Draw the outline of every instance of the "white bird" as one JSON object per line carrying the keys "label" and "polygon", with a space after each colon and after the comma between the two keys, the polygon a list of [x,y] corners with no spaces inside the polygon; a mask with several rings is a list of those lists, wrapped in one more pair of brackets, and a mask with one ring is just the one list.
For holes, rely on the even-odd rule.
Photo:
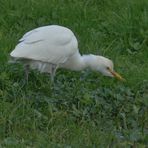
{"label": "white bird", "polygon": [[86,68],[88,68],[94,71],[97,71],[101,73],[106,76],[115,77],[121,80],[123,80],[123,79],[119,74],[114,71],[113,67],[113,62],[109,59],[102,56],[90,54],[88,55],[82,55],[79,53],[78,44],[77,40],[73,32],[69,29],[65,27],[56,25],[48,25],[50,26],[45,26],[34,29],[28,32],[20,39],[18,44],[15,48],[10,54],[14,62],[18,62],[18,61],[24,64],[26,70],[26,77],[28,81],[28,72],[29,68],[38,70],[45,73],[50,73],[52,81],[53,81],[57,68],[64,68],[77,71],[82,70]]}

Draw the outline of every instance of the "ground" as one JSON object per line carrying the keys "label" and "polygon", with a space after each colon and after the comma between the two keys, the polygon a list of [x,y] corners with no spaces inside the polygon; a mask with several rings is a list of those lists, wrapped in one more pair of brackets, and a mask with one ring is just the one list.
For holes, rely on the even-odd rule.
{"label": "ground", "polygon": [[[76,147],[97,147],[101,148],[108,147],[122,147],[145,148],[148,144],[148,0],[114,0],[110,1],[106,0],[52,0],[0,0],[0,147],[65,147],[69,148]],[[79,49],[82,54],[100,54],[113,60],[115,64],[115,69],[124,76],[127,82],[122,82],[106,77],[101,76],[101,74],[87,70],[79,72],[74,72],[66,70],[58,70],[55,80],[55,88],[51,87],[50,77],[45,74],[41,74],[35,71],[30,72],[28,85],[25,84],[23,66],[18,64],[14,65],[8,63],[9,57],[9,53],[13,50],[19,39],[26,32],[37,27],[51,24],[56,24],[65,26],[73,30],[79,42]]]}

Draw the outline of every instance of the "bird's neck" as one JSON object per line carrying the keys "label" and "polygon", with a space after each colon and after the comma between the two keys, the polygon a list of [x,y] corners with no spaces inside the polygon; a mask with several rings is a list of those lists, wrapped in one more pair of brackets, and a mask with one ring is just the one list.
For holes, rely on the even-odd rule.
{"label": "bird's neck", "polygon": [[82,64],[83,62],[83,69],[88,68],[92,70],[94,70],[94,65],[96,60],[94,59],[96,59],[96,55],[90,54],[88,55],[82,55],[81,58],[82,62],[83,60]]}
{"label": "bird's neck", "polygon": [[60,66],[63,68],[64,68],[77,71],[82,70],[88,68],[92,69],[93,71],[93,62],[95,57],[96,56],[91,54],[89,55],[80,55],[80,53],[78,53],[74,54],[71,58],[70,56],[69,60],[62,65]]}

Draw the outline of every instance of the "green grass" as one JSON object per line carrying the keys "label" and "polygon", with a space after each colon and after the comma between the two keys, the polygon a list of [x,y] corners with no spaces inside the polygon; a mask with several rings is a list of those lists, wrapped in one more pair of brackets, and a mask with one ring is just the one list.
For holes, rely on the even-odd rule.
{"label": "green grass", "polygon": [[[142,0],[72,0],[0,0],[0,147],[65,147],[69,148],[78,147],[97,147],[101,148],[108,147],[130,147],[145,148],[148,144],[148,0]],[[113,60],[115,64],[115,69],[125,77],[127,82],[123,83],[107,77],[104,77],[97,73],[89,71],[75,72],[64,70],[58,70],[55,80],[55,89],[50,88],[50,80],[48,75],[42,74],[32,71],[29,76],[29,84],[24,86],[24,72],[21,65],[14,65],[8,64],[9,54],[14,48],[19,38],[26,32],[34,28],[49,24],[56,24],[63,25],[73,30],[79,41],[80,52],[84,54],[90,53],[103,55]]]}

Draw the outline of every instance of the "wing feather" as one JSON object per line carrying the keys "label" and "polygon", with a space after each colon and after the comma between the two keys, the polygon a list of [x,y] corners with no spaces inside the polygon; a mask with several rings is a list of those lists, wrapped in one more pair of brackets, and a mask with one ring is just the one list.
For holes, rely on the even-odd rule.
{"label": "wing feather", "polygon": [[78,45],[77,40],[72,31],[64,27],[53,25],[51,26],[46,26],[38,28],[28,32],[19,40],[20,42],[10,54],[12,57],[30,59],[35,60],[57,64],[63,63],[78,50]]}

